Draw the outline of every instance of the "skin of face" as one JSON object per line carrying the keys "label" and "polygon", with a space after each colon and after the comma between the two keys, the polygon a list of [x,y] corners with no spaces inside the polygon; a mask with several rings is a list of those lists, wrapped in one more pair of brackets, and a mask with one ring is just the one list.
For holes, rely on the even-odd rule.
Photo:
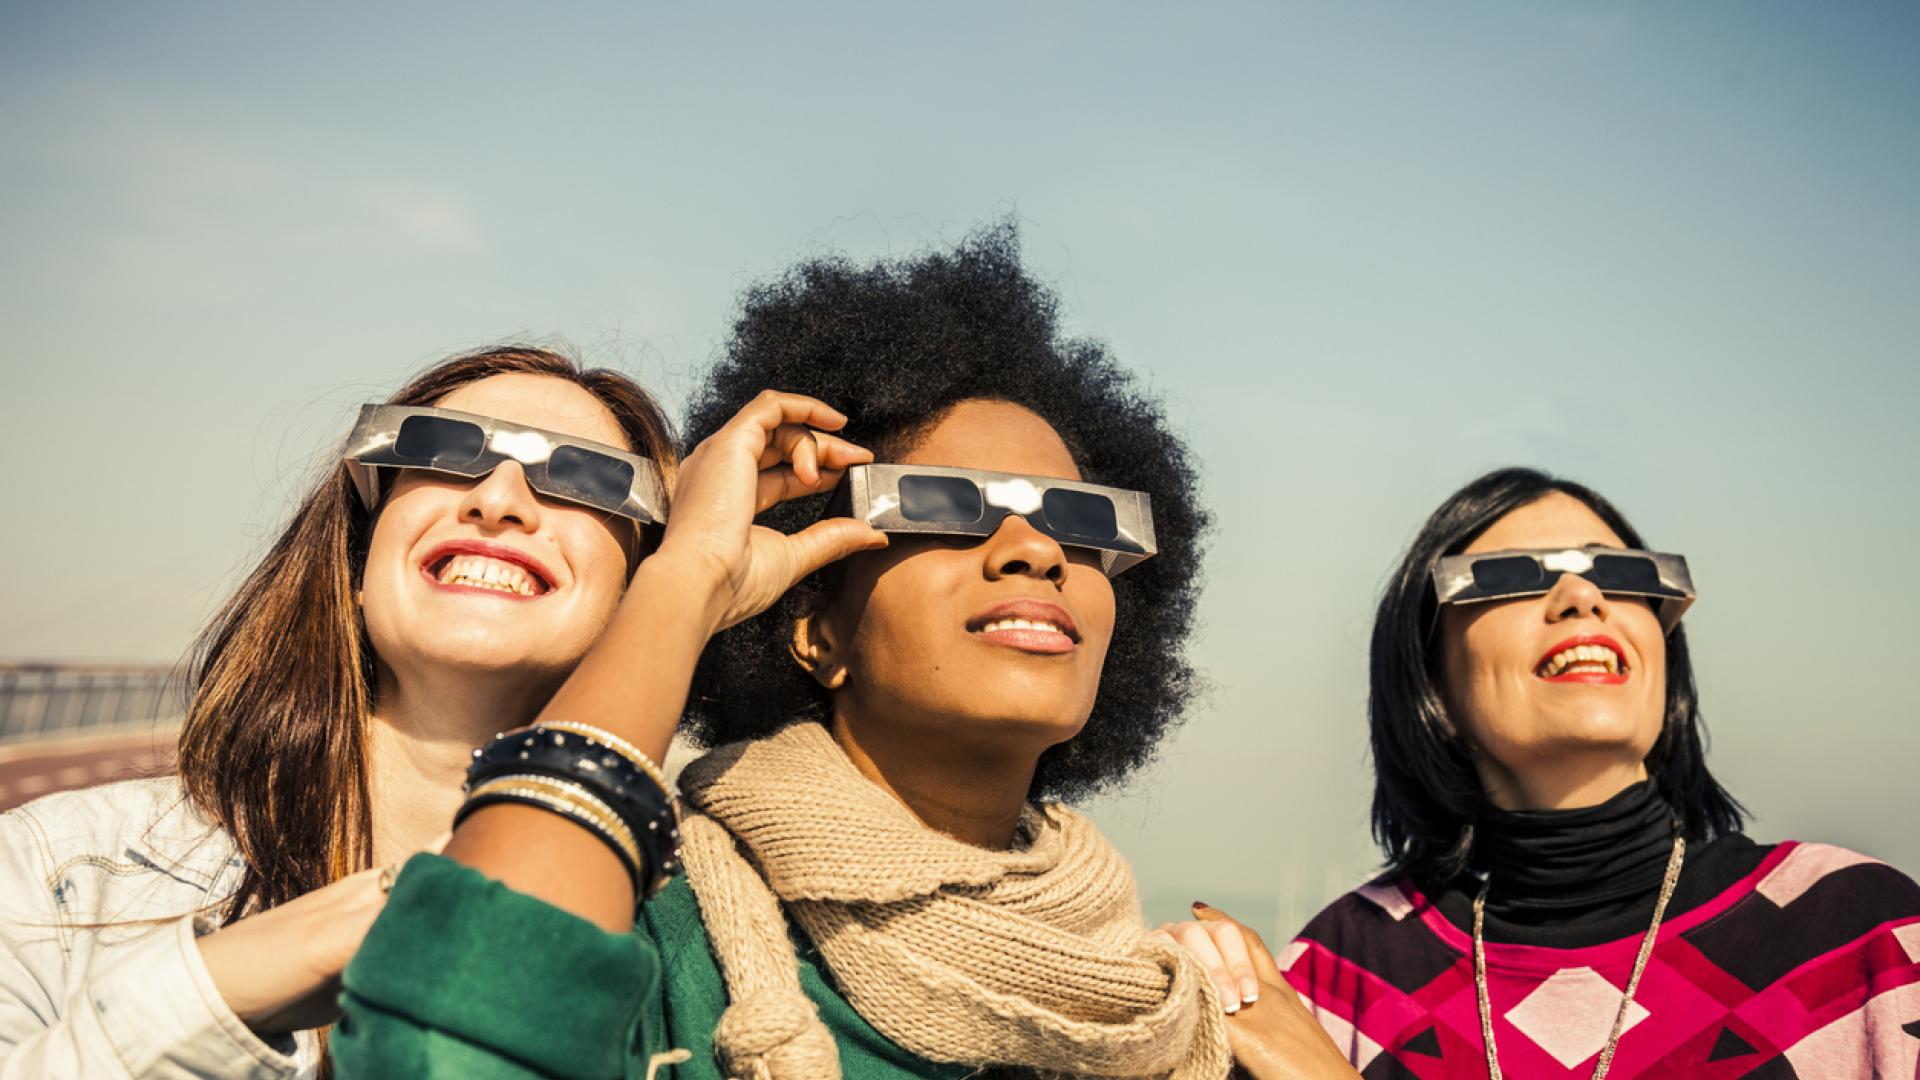
{"label": "skin of face", "polygon": [[[534,494],[519,463],[507,461],[479,481],[418,470],[398,470],[376,517],[363,578],[362,607],[371,642],[384,668],[400,675],[426,667],[496,673],[517,672],[558,678],[574,666],[603,629],[623,593],[638,539],[626,519]],[[436,402],[435,406],[487,416],[627,448],[627,440],[612,413],[585,389],[564,379],[528,373],[506,373],[463,385]],[[445,558],[443,544],[477,542],[511,550],[542,567],[549,589],[534,597],[439,584],[426,572]]]}
{"label": "skin of face", "polygon": [[[1495,805],[1508,809],[1546,809],[1596,805],[1646,775],[1644,761],[1661,732],[1665,714],[1666,662],[1665,636],[1655,612],[1644,599],[1605,596],[1585,578],[1564,572],[1546,596],[1444,607],[1438,630],[1446,706],[1462,737],[1472,746],[1484,787]],[[1576,548],[1590,545],[1627,546],[1585,503],[1556,492],[1504,515],[1464,550],[1468,553],[1531,548]],[[1592,635],[1613,641],[1625,666],[1625,680],[1548,680],[1541,665],[1563,642]]]}
{"label": "skin of face", "polygon": [[[894,536],[888,549],[850,558],[841,585],[814,623],[815,640],[823,646],[814,674],[836,688],[835,722],[867,730],[867,742],[910,740],[929,745],[1031,754],[1075,736],[1092,711],[1114,622],[1114,593],[1093,552],[1063,547],[1016,515],[1008,515],[993,535],[983,539]],[[1081,473],[1063,441],[1047,421],[1026,408],[1003,401],[960,402],[927,431],[899,461],[1078,480]],[[1041,605],[1017,610],[1033,621],[1071,620],[1073,634],[988,630],[1010,603]]]}

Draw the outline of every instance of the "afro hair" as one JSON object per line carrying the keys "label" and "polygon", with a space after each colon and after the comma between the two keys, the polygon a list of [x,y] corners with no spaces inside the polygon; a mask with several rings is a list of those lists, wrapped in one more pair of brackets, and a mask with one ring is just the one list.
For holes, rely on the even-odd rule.
{"label": "afro hair", "polygon": [[[1151,497],[1159,553],[1115,579],[1116,623],[1095,703],[1083,731],[1041,756],[1030,793],[1033,798],[1078,800],[1111,786],[1150,760],[1171,726],[1180,721],[1201,684],[1186,655],[1199,587],[1201,543],[1210,519],[1199,504],[1195,469],[1160,405],[1095,341],[1060,336],[1056,298],[1021,267],[1017,227],[1004,222],[973,232],[954,249],[861,266],[841,257],[812,258],[746,290],[732,337],[690,405],[685,438],[689,450],[765,388],[810,395],[833,405],[850,417],[844,435],[890,461],[906,451],[956,403],[981,399],[1007,401],[1030,409],[1056,428],[1087,481],[1144,491]],[[831,697],[788,654],[792,627],[835,583],[831,566],[797,585],[768,611],[718,635],[708,647],[694,678],[686,720],[687,733],[706,745],[764,736],[795,719],[823,722],[831,717]],[[824,495],[782,503],[759,517],[760,523],[791,534],[820,517]]]}

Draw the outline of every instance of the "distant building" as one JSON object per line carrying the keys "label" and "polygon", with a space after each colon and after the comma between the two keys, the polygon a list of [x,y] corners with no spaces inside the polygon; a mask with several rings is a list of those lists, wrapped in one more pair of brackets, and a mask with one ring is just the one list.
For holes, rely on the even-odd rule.
{"label": "distant building", "polygon": [[110,780],[161,773],[172,769],[179,727],[186,700],[186,680],[179,669],[154,666],[0,663],[0,811],[52,792],[90,786]]}

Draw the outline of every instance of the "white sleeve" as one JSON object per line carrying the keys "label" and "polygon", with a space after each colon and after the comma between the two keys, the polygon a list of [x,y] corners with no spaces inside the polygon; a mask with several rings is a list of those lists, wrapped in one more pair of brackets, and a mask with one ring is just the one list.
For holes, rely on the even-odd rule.
{"label": "white sleeve", "polygon": [[68,930],[51,902],[51,868],[44,865],[44,838],[29,814],[0,814],[0,1080],[280,1080],[298,1075],[298,1062],[268,1045],[243,1024],[220,997],[202,961],[189,917],[158,924],[148,933],[101,956],[102,964],[68,992]]}

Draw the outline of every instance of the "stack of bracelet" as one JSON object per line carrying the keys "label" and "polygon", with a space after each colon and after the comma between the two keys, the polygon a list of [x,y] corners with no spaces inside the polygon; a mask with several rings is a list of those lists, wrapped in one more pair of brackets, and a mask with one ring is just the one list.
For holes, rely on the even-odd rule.
{"label": "stack of bracelet", "polygon": [[476,809],[496,803],[517,803],[546,809],[580,824],[617,854],[632,878],[638,901],[657,893],[679,869],[677,809],[665,777],[651,759],[623,738],[598,728],[571,721],[546,721],[514,733],[497,735],[484,748],[474,751],[465,786],[466,799],[455,817],[455,825]]}

